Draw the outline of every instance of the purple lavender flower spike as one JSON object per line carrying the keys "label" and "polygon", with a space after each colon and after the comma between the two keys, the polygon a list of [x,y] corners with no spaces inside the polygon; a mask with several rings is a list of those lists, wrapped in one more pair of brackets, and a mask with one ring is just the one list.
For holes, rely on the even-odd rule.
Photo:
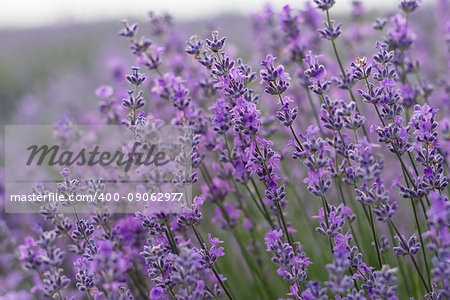
{"label": "purple lavender flower spike", "polygon": [[341,26],[343,25],[339,24],[335,25],[335,23],[336,22],[332,21],[329,23],[325,23],[325,28],[318,31],[321,37],[321,38],[329,40],[334,40],[341,35]]}
{"label": "purple lavender flower spike", "polygon": [[277,273],[284,280],[296,286],[290,288],[291,293],[298,294],[300,284],[305,281],[308,275],[308,271],[307,268],[311,263],[302,250],[299,244],[296,251],[288,243],[284,243],[281,238],[282,238],[283,234],[281,230],[272,230],[266,234],[264,240],[267,247],[266,252],[273,252],[272,262],[280,265],[280,268],[278,268]]}
{"label": "purple lavender flower spike", "polygon": [[145,75],[138,72],[139,70],[140,69],[136,67],[132,67],[132,74],[130,74],[126,75],[126,79],[130,82],[128,83],[138,86],[144,82],[146,78],[146,76]]}
{"label": "purple lavender flower spike", "polygon": [[421,0],[404,0],[400,3],[399,8],[406,13],[410,13],[417,9],[419,7],[419,3],[421,3]]}
{"label": "purple lavender flower spike", "polygon": [[413,255],[417,253],[420,249],[421,245],[420,244],[417,240],[417,237],[414,233],[410,238],[406,240],[403,236],[401,240],[398,236],[394,237],[399,246],[397,247],[393,247],[394,250],[396,254],[400,256]]}
{"label": "purple lavender flower spike", "polygon": [[214,31],[213,30],[212,35],[213,40],[206,39],[206,44],[208,48],[209,49],[213,52],[216,53],[223,49],[226,39],[225,37],[219,39],[219,33],[218,31]]}
{"label": "purple lavender flower spike", "polygon": [[[89,204],[89,213],[77,209],[83,204],[66,201],[45,203],[1,201],[0,240],[1,299],[166,299],[270,299],[285,298],[301,300],[449,299],[450,213],[448,177],[450,156],[449,86],[447,75],[449,51],[448,1],[438,0],[423,6],[421,0],[400,0],[395,8],[379,13],[354,0],[347,14],[340,14],[341,20],[332,20],[336,0],[316,0],[300,5],[267,6],[247,20],[244,16],[214,18],[205,25],[227,33],[226,37],[214,30],[210,36],[190,31],[197,22],[172,20],[170,15],[150,12],[145,24],[124,21],[118,37],[111,39],[100,30],[83,30],[76,34],[76,51],[47,51],[47,27],[27,33],[25,28],[1,35],[5,42],[0,55],[0,67],[7,76],[0,81],[1,98],[8,108],[1,117],[9,124],[55,123],[52,136],[66,154],[77,146],[92,147],[94,135],[82,136],[84,124],[122,126],[130,137],[118,146],[128,151],[135,140],[146,140],[145,127],[159,130],[164,125],[193,129],[177,140],[191,149],[180,154],[169,152],[174,165],[190,165],[193,169],[173,174],[173,180],[159,178],[163,172],[143,165],[136,169],[93,166],[84,172],[76,166],[61,165],[59,176],[26,189],[27,180],[44,181],[44,172],[18,168],[13,172],[8,167],[22,159],[6,143],[23,143],[33,139],[5,138],[5,166],[0,167],[0,196],[9,193],[15,171],[22,187],[18,192],[43,197],[56,194],[68,201],[72,196],[116,193],[121,196],[174,191],[169,187],[182,188],[187,185],[192,196],[175,212],[147,212],[145,208],[118,215],[100,200]],[[40,205],[36,213],[19,217],[8,210],[20,206],[31,209]],[[55,45],[66,35],[63,27],[50,32]],[[172,202],[128,202],[146,207],[164,207]],[[97,110],[89,111],[87,100],[98,96]],[[122,51],[131,52],[133,61],[122,55]],[[79,51],[87,41],[87,53]],[[113,135],[107,146],[117,141]]]}
{"label": "purple lavender flower spike", "polygon": [[317,6],[319,8],[323,10],[327,10],[331,8],[335,3],[335,0],[314,0],[314,2]]}
{"label": "purple lavender flower spike", "polygon": [[120,33],[117,33],[121,36],[127,37],[129,38],[133,38],[136,33],[138,28],[138,24],[136,23],[130,25],[126,20],[122,22],[125,28],[118,32]]}

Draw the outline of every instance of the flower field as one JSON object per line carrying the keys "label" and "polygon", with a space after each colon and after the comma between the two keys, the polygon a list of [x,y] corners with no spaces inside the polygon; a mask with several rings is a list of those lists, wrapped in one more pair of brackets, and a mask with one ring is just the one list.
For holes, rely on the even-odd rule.
{"label": "flower field", "polygon": [[[119,147],[138,167],[89,163],[89,177],[74,164],[54,166],[56,180],[44,182],[40,172],[29,174],[19,168],[13,173],[34,178],[24,192],[66,198],[80,194],[95,195],[86,213],[76,204],[47,203],[34,213],[9,213],[10,160],[21,160],[19,152],[10,151],[2,160],[0,182],[2,193],[0,220],[0,299],[300,299],[304,300],[323,299],[450,299],[450,211],[448,179],[450,152],[450,26],[449,1],[402,0],[394,11],[365,9],[363,1],[353,1],[351,11],[337,12],[334,0],[314,0],[302,5],[286,5],[280,10],[267,6],[248,16],[225,16],[206,22],[180,22],[165,14],[148,13],[146,21],[81,25],[75,28],[48,28],[24,32],[0,31],[6,43],[0,47],[0,91],[3,125],[51,125],[53,138],[69,149],[92,144],[91,135],[81,136],[79,127],[85,125],[124,129],[129,138]],[[135,150],[147,150],[152,136],[159,135],[173,161],[153,168],[135,162]],[[102,202],[114,203],[97,196],[108,195],[128,195],[128,202],[147,201],[146,206],[120,211]],[[173,194],[187,197],[178,212],[154,206],[159,195],[172,199]],[[163,134],[170,126],[185,130],[182,137]],[[108,133],[108,144],[119,140],[119,130]],[[166,144],[178,142],[184,146],[175,152]],[[8,137],[1,142],[8,153]],[[170,180],[160,174],[170,169]],[[25,136],[12,136],[21,143]]]}

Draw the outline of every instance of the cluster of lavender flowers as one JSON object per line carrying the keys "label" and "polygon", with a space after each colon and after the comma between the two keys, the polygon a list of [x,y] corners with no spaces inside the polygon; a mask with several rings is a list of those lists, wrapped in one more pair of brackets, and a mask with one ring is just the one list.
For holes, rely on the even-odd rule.
{"label": "cluster of lavender flowers", "polygon": [[[450,212],[448,179],[450,152],[449,85],[446,77],[450,61],[448,3],[439,0],[435,8],[424,6],[417,0],[400,0],[398,10],[387,18],[372,18],[361,1],[352,1],[352,14],[340,23],[333,19],[336,0],[313,0],[300,10],[285,5],[279,13],[270,7],[252,16],[252,32],[241,48],[234,45],[232,33],[226,37],[215,28],[202,37],[179,30],[168,15],[149,14],[148,29],[125,21],[119,35],[128,43],[134,61],[129,67],[114,69],[112,84],[100,86],[95,92],[99,100],[99,108],[93,119],[94,123],[124,125],[136,136],[145,128],[172,124],[192,128],[192,134],[185,137],[192,146],[190,151],[180,154],[181,163],[190,162],[193,170],[179,175],[173,184],[190,186],[195,196],[182,213],[156,213],[114,214],[99,203],[92,214],[78,214],[74,204],[72,215],[59,214],[53,205],[44,206],[32,229],[23,227],[9,215],[2,215],[0,222],[0,270],[11,273],[11,278],[0,292],[2,299],[217,299],[450,299]],[[83,179],[64,168],[57,191],[65,196],[83,191],[94,194],[111,188],[102,178]],[[440,14],[432,30],[423,26],[423,21],[433,8]],[[69,132],[78,119],[66,114],[59,123]],[[144,183],[135,187],[135,191],[152,191],[152,184]],[[45,195],[53,187],[38,185],[33,191]],[[110,173],[120,179],[127,175],[118,169]]]}

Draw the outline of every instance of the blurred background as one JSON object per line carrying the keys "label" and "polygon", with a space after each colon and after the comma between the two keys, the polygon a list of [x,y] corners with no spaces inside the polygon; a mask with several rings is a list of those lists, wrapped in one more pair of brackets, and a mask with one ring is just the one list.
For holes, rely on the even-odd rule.
{"label": "blurred background", "polygon": [[[199,65],[192,57],[184,53],[185,42],[194,33],[202,39],[210,37],[212,30],[219,30],[221,36],[227,36],[226,51],[231,57],[241,57],[258,72],[261,60],[269,53],[274,53],[281,63],[288,53],[277,54],[261,46],[264,39],[256,35],[252,15],[257,12],[263,15],[269,4],[277,16],[284,5],[289,4],[292,9],[305,9],[307,1],[311,6],[312,1],[250,0],[135,0],[119,1],[97,0],[2,0],[0,12],[0,126],[7,124],[54,124],[72,119],[79,124],[105,123],[99,109],[101,101],[94,92],[101,85],[114,86],[116,105],[120,102],[129,87],[123,77],[137,61],[129,49],[129,41],[116,34],[123,28],[121,21],[127,19],[130,23],[139,22],[138,37],[145,35],[158,44],[169,48],[163,64],[175,73],[182,72],[183,78],[188,78]],[[352,4],[353,0],[338,0],[333,10],[333,18],[343,23],[343,36],[339,40],[346,67],[357,56],[371,56],[375,53],[374,44],[385,34],[371,29],[376,17],[390,18],[397,9],[400,0],[361,0],[362,8]],[[437,87],[431,103],[448,103],[444,82],[449,69],[442,60],[446,53],[444,34],[444,11],[434,4],[439,1],[426,0],[419,13],[413,14],[411,27],[420,40],[414,45],[413,53],[419,60],[427,80]],[[296,95],[295,101],[301,108],[303,127],[314,122],[313,114],[308,112],[309,107],[294,66],[288,67],[287,71],[295,77],[290,92]],[[235,256],[229,255],[225,258],[224,269],[235,287],[251,299],[245,274],[235,267]],[[149,16],[150,11],[171,16],[171,29],[164,39],[153,34]],[[146,97],[149,112],[156,112],[158,116],[172,117],[171,106],[163,108],[147,92]],[[304,247],[315,263],[310,269],[321,271],[324,266],[316,243],[309,243]],[[12,217],[12,227],[16,232],[21,229],[15,222],[21,222],[22,231],[18,236],[28,234],[35,219],[25,220]],[[327,67],[329,78],[339,73],[332,55],[326,55],[320,59]],[[274,112],[277,103],[267,96],[261,101],[263,109]],[[297,228],[314,228],[308,224],[309,217],[302,218],[296,214]],[[305,210],[292,210],[291,214],[301,211],[304,216],[312,215],[314,203]],[[144,70],[148,77],[146,88],[156,78],[155,73]],[[12,277],[5,285],[15,290],[17,280]],[[206,111],[211,100],[204,98],[199,104]],[[318,35],[313,29],[305,27],[304,35]],[[302,173],[292,172],[296,174],[292,181],[301,182]],[[329,44],[317,50],[323,53],[330,50]],[[326,273],[319,272],[319,280],[326,280]],[[317,20],[317,28],[322,25],[320,11]],[[198,85],[193,92],[193,98],[200,93]],[[280,286],[279,294],[285,293],[286,287]],[[273,43],[278,49],[278,40],[273,37]],[[410,210],[405,210],[405,216],[410,219]],[[304,185],[297,185],[304,195]],[[293,196],[297,186],[291,184]],[[307,234],[304,239],[315,240]],[[368,261],[375,261],[374,253]],[[268,129],[274,123],[267,122]],[[0,150],[4,141],[0,138]],[[342,96],[338,90],[334,95]],[[235,243],[231,248],[239,249]]]}
{"label": "blurred background", "polygon": [[[117,20],[126,17],[143,18],[143,14],[149,10],[168,13],[178,20],[194,20],[208,18],[225,14],[247,15],[260,9],[266,4],[270,4],[274,9],[278,9],[287,4],[294,8],[303,6],[307,0],[282,1],[276,0],[249,0],[245,1],[239,0],[192,0],[188,1],[180,0],[131,0],[127,1],[89,0],[80,0],[76,1],[64,0],[59,1],[49,0],[17,0],[13,1],[3,1],[0,13],[0,28],[18,28],[67,24]],[[399,1],[387,0],[363,0],[364,5],[368,8],[389,9],[398,6]],[[350,10],[352,0],[339,0],[333,9],[341,12]]]}
{"label": "blurred background", "polygon": [[[0,114],[1,124],[54,124],[67,110],[75,114],[82,108],[84,116],[86,111],[95,111],[99,105],[94,93],[95,88],[112,80],[110,74],[121,67],[126,68],[133,63],[132,56],[125,41],[117,36],[117,32],[122,28],[121,20],[128,19],[132,22],[148,22],[148,11],[171,14],[174,26],[179,27],[184,39],[195,33],[209,36],[211,29],[221,29],[224,35],[229,33],[229,40],[240,46],[251,34],[251,20],[243,16],[262,11],[269,3],[277,12],[284,4],[290,4],[292,8],[304,8],[306,0],[284,1],[251,0],[247,1],[235,0],[221,1],[199,0],[184,1],[180,0],[153,1],[141,0],[118,1],[98,0],[58,1],[50,0],[17,0],[13,1],[2,1],[0,12]],[[364,4],[374,17],[381,10],[392,10],[397,6],[399,1],[387,1],[365,0]],[[341,0],[336,3],[335,12],[348,15],[351,10],[352,0]]]}

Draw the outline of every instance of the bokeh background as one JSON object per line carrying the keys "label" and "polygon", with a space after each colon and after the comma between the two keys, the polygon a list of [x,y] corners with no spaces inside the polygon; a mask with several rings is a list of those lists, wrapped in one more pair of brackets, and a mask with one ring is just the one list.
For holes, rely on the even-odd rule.
{"label": "bokeh background", "polygon": [[[0,12],[0,117],[0,125],[11,124],[54,124],[68,110],[75,116],[86,117],[86,112],[96,110],[98,106],[98,100],[94,94],[95,88],[112,80],[111,75],[115,69],[120,70],[133,64],[133,58],[125,41],[117,36],[117,32],[122,28],[121,20],[135,21],[146,24],[148,11],[171,15],[176,29],[186,41],[192,33],[205,37],[214,29],[220,30],[239,51],[238,55],[246,54],[245,49],[251,48],[252,31],[251,20],[246,16],[263,10],[268,4],[277,12],[282,6],[288,4],[294,9],[305,7],[306,0],[286,1],[270,0],[256,0],[242,1],[238,0],[222,1],[195,0],[189,1],[176,0],[160,1],[133,0],[129,1],[87,0],[76,1],[31,0],[16,0],[14,1],[2,1]],[[388,13],[398,5],[397,1],[386,1],[367,0],[362,2],[372,16]],[[338,1],[334,9],[334,14],[349,15],[351,8],[351,0]],[[422,14],[426,19],[429,14]]]}
{"label": "bokeh background", "polygon": [[[0,126],[8,124],[54,124],[69,115],[80,124],[92,124],[98,121],[100,99],[94,93],[100,85],[115,85],[116,79],[124,76],[135,63],[135,58],[130,52],[127,40],[118,36],[117,32],[123,28],[121,20],[126,19],[140,24],[139,34],[150,36],[147,13],[169,14],[172,18],[173,30],[178,36],[174,38],[182,44],[195,33],[203,39],[210,36],[212,30],[217,30],[227,38],[227,51],[235,57],[243,57],[245,61],[255,67],[254,71],[259,72],[259,64],[266,54],[256,49],[256,38],[249,15],[263,11],[268,4],[278,13],[283,5],[289,4],[292,9],[304,9],[306,1],[254,0],[235,0],[219,1],[197,0],[184,1],[180,0],[153,1],[137,0],[119,1],[97,0],[60,1],[52,0],[15,0],[1,2],[0,15]],[[424,4],[414,16],[413,27],[420,40],[414,47],[415,53],[420,53],[422,67],[428,80],[437,87],[432,103],[442,103],[448,107],[449,103],[441,101],[446,95],[441,81],[448,72],[447,65],[439,61],[441,51],[446,51],[439,24],[434,16],[446,15],[436,10],[435,1],[424,0]],[[333,18],[344,24],[343,38],[338,42],[346,45],[346,65],[350,64],[351,59],[362,54],[369,56],[376,52],[373,46],[380,35],[372,30],[371,25],[377,16],[390,17],[397,8],[399,1],[383,0],[362,0],[367,12],[362,26],[351,24],[352,0],[338,0],[333,12]],[[243,258],[231,254],[223,258],[223,272],[230,275],[230,283],[241,292],[242,299],[251,299],[252,295],[246,280],[247,273],[242,273],[234,264]],[[303,238],[315,241],[311,220],[305,219],[317,209],[316,201],[303,212],[304,219],[293,212],[302,211],[295,203],[290,213],[296,228],[310,231]],[[34,220],[22,221],[9,215],[8,220],[11,230],[19,232],[13,246],[20,243],[26,233],[33,231]],[[312,273],[325,268],[317,249],[328,245],[315,243],[306,244],[305,249],[315,263],[311,267]],[[295,99],[302,113],[301,124],[304,128],[315,121],[303,96]],[[26,289],[31,281],[16,268],[4,281],[4,288],[17,288],[14,283],[23,280]],[[331,75],[339,74],[331,56],[322,58]],[[209,219],[214,213],[207,207],[204,228],[212,228],[216,232],[224,232],[213,226]],[[192,58],[173,55],[171,61],[165,62],[172,67],[186,59],[193,63]],[[267,104],[264,109],[274,112],[276,103],[266,95],[262,103]],[[221,236],[229,250],[239,248],[230,236]],[[305,190],[303,184],[293,185],[290,193],[295,194],[297,188],[306,198],[311,197]],[[287,285],[277,284],[276,294],[282,295],[287,291]],[[302,181],[299,175],[290,179],[293,183]],[[327,280],[327,274],[323,272],[316,279]],[[395,172],[387,170],[388,183]],[[297,82],[293,86],[294,93],[301,89]],[[205,100],[202,106],[206,110],[209,104]],[[368,258],[370,262],[376,261],[374,255]],[[140,226],[138,221],[128,226]],[[149,71],[149,82],[154,79]],[[409,209],[402,214],[408,216]],[[123,226],[130,220],[124,219]],[[258,241],[264,241],[261,235]]]}

